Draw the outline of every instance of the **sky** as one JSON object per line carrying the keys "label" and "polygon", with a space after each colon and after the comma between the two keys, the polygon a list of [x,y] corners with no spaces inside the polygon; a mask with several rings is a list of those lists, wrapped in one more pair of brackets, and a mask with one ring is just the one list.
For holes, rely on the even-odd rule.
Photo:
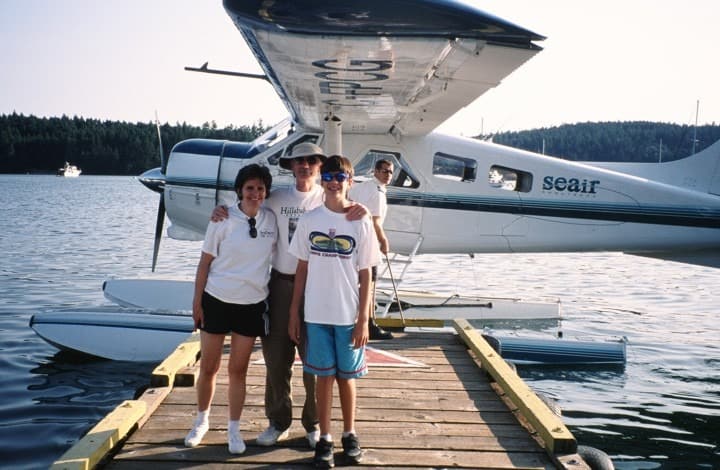
{"label": "sky", "polygon": [[[62,115],[133,122],[152,122],[157,111],[161,122],[200,125],[214,120],[219,127],[247,125],[260,121],[269,126],[288,115],[271,86],[263,81],[183,71],[184,66],[198,67],[208,61],[211,68],[256,73],[262,72],[223,8],[221,0],[0,0],[0,114],[18,113],[47,117]],[[705,0],[670,1],[666,0],[470,0],[477,7],[548,38],[538,44],[545,49],[500,83],[440,126],[442,131],[466,136],[555,126],[580,122],[644,120],[692,125],[720,123],[720,66],[716,50],[720,2]]]}

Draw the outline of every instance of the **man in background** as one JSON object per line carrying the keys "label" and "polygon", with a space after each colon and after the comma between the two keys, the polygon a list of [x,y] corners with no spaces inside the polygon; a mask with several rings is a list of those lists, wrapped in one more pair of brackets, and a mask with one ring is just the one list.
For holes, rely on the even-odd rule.
{"label": "man in background", "polygon": [[[393,177],[394,164],[390,160],[381,159],[376,161],[372,179],[352,186],[349,192],[350,199],[366,206],[371,214],[374,229],[382,255],[386,256],[389,251],[389,242],[383,228],[387,210],[386,187]],[[373,266],[371,274],[371,290],[372,294],[371,305],[371,313],[369,317],[369,332],[371,340],[393,339],[392,333],[382,329],[375,323],[375,286],[377,279],[377,266]]]}

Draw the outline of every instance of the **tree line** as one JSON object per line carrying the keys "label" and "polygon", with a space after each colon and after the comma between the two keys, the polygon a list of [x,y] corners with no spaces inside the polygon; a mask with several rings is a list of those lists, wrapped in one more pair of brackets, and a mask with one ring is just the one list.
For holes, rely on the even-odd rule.
{"label": "tree line", "polygon": [[[160,166],[160,154],[156,123],[133,123],[63,116],[59,117],[42,118],[14,113],[10,115],[0,115],[0,173],[53,173],[67,161],[81,168],[84,174],[113,175],[137,175],[148,169]],[[160,125],[164,155],[168,156],[173,146],[180,141],[191,138],[226,139],[236,141],[251,141],[266,130],[261,121],[249,126],[218,128],[215,122],[207,123],[200,127],[184,123]]]}
{"label": "tree line", "polygon": [[[80,167],[84,174],[125,175],[137,175],[146,170],[160,165],[157,131],[155,123],[133,123],[64,116],[60,117],[42,118],[14,113],[9,115],[0,115],[0,173],[53,173],[67,161]],[[689,126],[665,123],[641,122],[602,122],[576,124],[475,137],[482,139],[490,138],[497,143],[548,155],[578,161],[625,161],[644,162],[671,161],[690,155],[694,149],[699,151],[720,139],[720,125]],[[177,142],[190,138],[209,138],[248,142],[268,129],[260,121],[249,126],[219,128],[214,122],[206,123],[199,127],[186,124],[162,124],[161,129],[164,155],[169,155],[170,150]]]}
{"label": "tree line", "polygon": [[478,138],[491,138],[493,142],[534,152],[576,161],[611,161],[646,162],[671,161],[686,157],[707,147],[720,139],[720,125],[705,125],[697,127],[677,124],[637,121],[633,122],[613,122],[583,123],[515,132],[505,132],[490,136],[478,136]]}

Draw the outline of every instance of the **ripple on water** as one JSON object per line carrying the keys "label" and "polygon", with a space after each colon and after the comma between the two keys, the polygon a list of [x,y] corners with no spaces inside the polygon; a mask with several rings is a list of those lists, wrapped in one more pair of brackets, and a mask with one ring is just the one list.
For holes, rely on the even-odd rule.
{"label": "ripple on water", "polygon": [[[521,367],[517,370],[533,388],[557,400],[570,427],[580,443],[601,449],[611,455],[617,469],[674,468],[681,469],[720,468],[717,431],[720,427],[720,350],[717,343],[720,333],[716,305],[720,305],[719,274],[714,270],[610,253],[581,254],[459,255],[418,256],[403,282],[403,288],[428,290],[444,293],[561,300],[565,338],[627,337],[627,366],[617,368],[555,368]],[[14,223],[5,225],[0,249],[6,255],[0,269],[0,366],[4,382],[0,395],[0,462],[13,462],[16,468],[46,468],[102,416],[147,383],[152,365],[81,360],[59,353],[35,335],[27,324],[34,311],[65,306],[91,306],[107,304],[100,287],[106,278],[149,277],[158,197],[129,177],[82,177],[69,183],[62,178],[0,175],[0,206]],[[162,238],[156,278],[193,278],[201,244]],[[531,333],[555,334],[557,326],[539,325]],[[509,327],[520,335],[525,329]]]}

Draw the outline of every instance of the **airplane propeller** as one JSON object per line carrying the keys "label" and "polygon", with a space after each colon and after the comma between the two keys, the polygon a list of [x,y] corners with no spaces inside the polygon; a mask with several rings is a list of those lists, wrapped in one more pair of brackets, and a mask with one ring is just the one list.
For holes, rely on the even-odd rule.
{"label": "airplane propeller", "polygon": [[[160,193],[156,224],[154,243],[152,263],[151,271],[154,272],[156,266],[162,234],[165,216],[164,189],[164,184],[163,189]],[[160,173],[164,176],[166,173],[166,168],[167,164],[165,160],[162,142],[160,123],[156,111],[156,125],[158,136],[159,147],[161,166]]]}

